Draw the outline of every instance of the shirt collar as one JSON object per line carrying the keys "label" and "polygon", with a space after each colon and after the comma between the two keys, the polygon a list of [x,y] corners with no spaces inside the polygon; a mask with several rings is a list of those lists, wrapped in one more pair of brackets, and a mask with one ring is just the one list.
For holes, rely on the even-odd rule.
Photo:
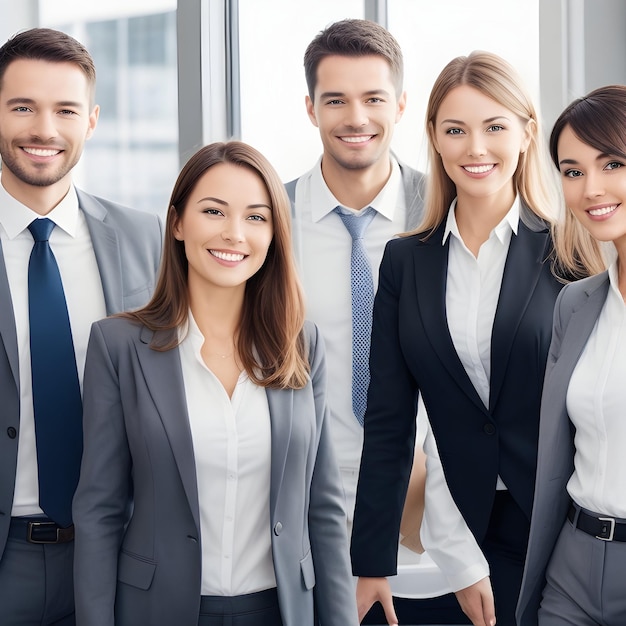
{"label": "shirt collar", "polygon": [[[497,226],[492,231],[502,244],[506,244],[510,239],[510,233],[517,234],[519,223],[520,210],[519,209],[519,196],[516,197],[510,209]],[[445,244],[448,237],[451,234],[461,241],[462,239],[459,232],[455,214],[455,210],[457,199],[455,198],[451,204],[448,213],[442,243]]]}
{"label": "shirt collar", "polygon": [[[393,220],[396,209],[404,209],[406,204],[399,164],[395,158],[391,156],[391,173],[386,183],[379,193],[368,206],[370,206],[387,219]],[[311,183],[311,212],[313,221],[317,222],[330,213],[338,206],[342,206],[330,190],[323,177],[321,167],[321,156],[312,172]],[[356,207],[343,207],[354,210]],[[357,207],[361,209],[366,207]]]}
{"label": "shirt collar", "polygon": [[[0,186],[0,221],[9,239],[13,239],[23,232],[33,220],[41,216],[9,194],[1,183]],[[50,219],[72,237],[76,235],[78,224],[79,209],[78,198],[73,184],[66,195],[52,211],[45,216]]]}
{"label": "shirt collar", "polygon": [[625,305],[624,304],[624,299],[619,289],[618,266],[618,259],[612,262],[608,269],[608,273],[610,286],[610,293],[614,294],[610,297],[618,300],[621,306]]}

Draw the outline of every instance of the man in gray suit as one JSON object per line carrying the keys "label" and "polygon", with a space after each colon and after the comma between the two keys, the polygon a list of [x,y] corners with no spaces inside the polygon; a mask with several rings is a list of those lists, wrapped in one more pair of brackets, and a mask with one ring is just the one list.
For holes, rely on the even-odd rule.
{"label": "man in gray suit", "polygon": [[[70,176],[98,122],[99,107],[94,103],[95,69],[90,55],[80,43],[62,32],[35,28],[15,35],[0,48],[0,155],[2,159],[0,194],[0,416],[0,617],[3,625],[51,624],[62,626],[74,624],[73,579],[73,527],[71,523],[71,499],[78,476],[68,471],[67,480],[56,478],[56,467],[52,464],[52,480],[42,468],[52,459],[65,468],[65,458],[81,459],[80,390],[90,323],[107,315],[145,304],[152,292],[161,251],[161,223],[157,216],[132,211],[75,189]],[[54,281],[60,294],[66,328],[55,327],[47,301],[40,298],[32,272],[35,247],[43,251],[49,273],[39,282],[45,292]],[[70,368],[50,345],[35,348],[32,328],[41,326],[41,318],[54,341],[65,332],[69,346]],[[56,370],[74,370],[74,399],[55,391]],[[35,371],[43,371],[49,401],[41,413],[41,377],[36,380]],[[47,414],[48,435],[42,436],[40,414]],[[73,402],[75,418],[69,427],[64,423]],[[42,354],[47,366],[37,363],[35,354]],[[48,229],[43,236],[38,231],[42,223]]]}

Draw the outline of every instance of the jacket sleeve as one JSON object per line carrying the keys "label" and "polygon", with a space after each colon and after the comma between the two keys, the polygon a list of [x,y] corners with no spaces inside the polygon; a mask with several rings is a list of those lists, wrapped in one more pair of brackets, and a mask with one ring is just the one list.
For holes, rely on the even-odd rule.
{"label": "jacket sleeve", "polygon": [[353,580],[351,575],[348,548],[347,525],[341,481],[329,430],[329,412],[326,400],[326,376],[325,351],[319,330],[315,329],[310,345],[311,374],[319,436],[310,489],[309,517],[309,530],[315,574],[315,603],[320,624],[324,626],[358,626],[358,618]]}
{"label": "jacket sleeve", "polygon": [[416,416],[419,389],[404,359],[399,332],[399,302],[402,280],[401,262],[394,266],[392,241],[387,244],[380,269],[379,287],[375,298],[370,358],[370,371],[371,375],[364,429],[364,441],[357,492],[351,550],[353,573],[358,576],[382,577],[396,574],[398,543],[401,517],[413,460],[416,432]]}
{"label": "jacket sleeve", "polygon": [[80,479],[73,503],[73,513],[75,528],[75,567],[74,571],[76,614],[77,623],[92,626],[114,626],[114,612],[118,556],[125,524],[128,518],[131,497],[130,488],[131,459],[126,434],[116,366],[109,353],[100,327],[97,322],[92,328],[86,359],[84,382],[84,447]]}

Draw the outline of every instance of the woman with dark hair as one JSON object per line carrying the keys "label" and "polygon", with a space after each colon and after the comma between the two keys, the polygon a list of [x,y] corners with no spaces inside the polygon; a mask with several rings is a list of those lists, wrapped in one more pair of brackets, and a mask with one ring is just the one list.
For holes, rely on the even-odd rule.
{"label": "woman with dark hair", "polygon": [[182,169],[171,195],[160,276],[153,298],[143,309],[101,321],[93,325],[87,357],[84,392],[84,452],[80,483],[74,500],[76,624],[111,626],[212,626],[226,623],[243,626],[314,626],[316,614],[324,624],[357,625],[349,566],[343,496],[327,427],[324,350],[315,326],[304,322],[304,307],[291,250],[289,202],[278,175],[262,155],[248,145],[234,142],[212,144],[199,150]]}
{"label": "woman with dark hair", "polygon": [[601,260],[600,242],[612,242],[614,260],[607,271],[564,287],[556,303],[553,333],[542,399],[537,478],[526,568],[517,614],[519,626],[623,626],[626,622],[626,491],[623,486],[626,476],[626,422],[624,418],[626,361],[626,85],[600,87],[569,105],[557,120],[550,137],[551,156],[560,173],[565,202],[567,207],[565,237],[561,240],[562,254],[574,262],[579,262],[579,249],[584,248]]}

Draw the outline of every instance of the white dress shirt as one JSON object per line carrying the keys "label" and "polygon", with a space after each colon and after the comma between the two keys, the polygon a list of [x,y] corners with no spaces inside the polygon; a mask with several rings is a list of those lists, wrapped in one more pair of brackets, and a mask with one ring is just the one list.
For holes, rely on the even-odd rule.
{"label": "white dress shirt", "polygon": [[[486,407],[489,407],[491,340],[492,330],[511,236],[517,233],[519,222],[519,201],[517,197],[511,208],[481,246],[477,257],[467,248],[459,232],[455,215],[456,199],[452,204],[449,211],[442,243],[450,238],[446,290],[446,313],[449,331],[458,356],[468,376]],[[421,536],[423,545],[443,572],[454,592],[466,587],[489,575],[489,569],[486,559],[453,500],[448,488],[434,437],[429,429],[425,439],[424,448],[427,455],[426,501]],[[507,488],[498,476],[498,489]]]}
{"label": "white dress shirt", "polygon": [[242,371],[231,399],[219,380],[205,364],[201,354],[204,338],[189,311],[188,331],[179,347],[195,459],[200,515],[202,562],[201,595],[234,596],[276,587],[271,548],[270,511],[271,432],[269,408],[265,389],[255,384]]}
{"label": "white dress shirt", "polygon": [[626,456],[624,449],[626,442],[626,421],[625,417],[626,393],[626,306],[619,290],[617,264],[613,263],[609,269],[610,286],[604,306],[570,379],[566,400],[568,415],[576,429],[574,441],[575,445],[574,472],[567,485],[568,492],[575,502],[586,509],[612,517],[626,518],[626,492],[624,485],[626,474]]}
{"label": "white dress shirt", "polygon": [[[337,214],[333,210],[341,204],[333,195],[323,178],[320,159],[314,168],[299,179],[295,192],[296,215],[293,224],[295,252],[306,299],[307,318],[316,323],[325,339],[328,374],[328,402],[331,414],[330,428],[342,477],[346,500],[346,511],[350,526],[352,521],[363,438],[363,430],[353,413],[351,384],[352,360],[352,315],[350,273],[352,238]],[[406,201],[399,164],[392,158],[392,171],[386,184],[370,205],[376,210],[376,215],[366,230],[363,239],[372,270],[375,290],[378,283],[378,270],[386,243],[405,229]],[[343,207],[355,212],[366,207]]]}
{"label": "white dress shirt", "polygon": [[[38,501],[38,484],[31,373],[28,301],[28,264],[34,240],[27,226],[39,215],[12,197],[0,183],[0,239],[11,295],[18,345],[20,388],[20,422],[15,490],[11,516],[20,516],[42,514]],[[61,274],[68,310],[81,389],[88,340],[91,324],[107,315],[101,280],[86,220],[79,208],[75,190],[72,186],[64,199],[46,216],[58,225],[52,231],[49,241]]]}

